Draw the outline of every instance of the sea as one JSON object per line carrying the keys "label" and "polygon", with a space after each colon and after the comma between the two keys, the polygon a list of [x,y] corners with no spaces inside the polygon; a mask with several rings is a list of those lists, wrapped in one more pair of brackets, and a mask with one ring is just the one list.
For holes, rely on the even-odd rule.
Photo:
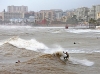
{"label": "sea", "polygon": [[[38,57],[42,59],[39,60],[32,64],[34,65],[34,63],[37,68],[35,70],[36,74],[38,72],[37,70],[41,68],[42,69],[40,74],[51,74],[55,73],[60,74],[100,74],[100,30],[98,29],[84,29],[72,27],[70,27],[67,29],[64,28],[66,27],[43,27],[25,26],[17,26],[11,25],[13,26],[5,25],[0,25],[0,64],[15,64],[16,61],[19,60],[24,63],[30,61],[32,62],[32,58],[33,59]],[[58,60],[59,59],[54,58],[51,60],[50,56],[57,51],[61,51],[68,52],[69,54],[69,62],[66,62],[66,64],[64,64]],[[42,63],[41,60],[46,62],[45,63],[46,66],[43,65],[44,63]],[[41,62],[42,67],[37,63]],[[23,73],[21,74],[25,74],[25,72],[20,71]],[[2,67],[1,66],[0,71],[2,71]],[[17,74],[17,71],[14,69],[16,73],[14,74]],[[44,60],[43,54],[45,57],[45,59]],[[46,59],[50,60],[49,61],[45,60]],[[42,53],[41,54],[41,55],[38,54]],[[45,68],[45,69],[42,68],[46,67]],[[6,68],[5,68],[6,70],[8,69]],[[51,70],[52,68],[53,70],[53,71]],[[31,72],[28,73],[31,74]],[[56,65],[51,65],[54,64]],[[44,70],[47,69],[46,71]],[[52,57],[54,57],[53,55]],[[49,70],[51,71],[48,71]]]}

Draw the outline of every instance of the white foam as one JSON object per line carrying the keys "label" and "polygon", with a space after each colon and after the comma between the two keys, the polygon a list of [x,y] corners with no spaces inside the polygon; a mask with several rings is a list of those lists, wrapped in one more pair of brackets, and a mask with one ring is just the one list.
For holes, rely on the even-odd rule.
{"label": "white foam", "polygon": [[3,42],[0,42],[0,46],[4,44]]}
{"label": "white foam", "polygon": [[69,53],[92,53],[96,52],[99,53],[100,52],[99,48],[95,49],[84,49],[72,48],[64,48],[59,45],[55,45],[57,44],[53,45],[56,47],[54,48],[50,48],[45,50],[44,52],[46,53],[50,53],[50,54],[55,52],[58,51],[65,51],[66,52],[67,51]]}
{"label": "white foam", "polygon": [[25,40],[18,37],[14,37],[10,38],[7,42],[19,48],[24,48],[30,50],[38,51],[41,50],[48,49],[48,47],[42,43],[39,42],[34,39],[29,40]]}
{"label": "white foam", "polygon": [[42,29],[62,29],[66,27],[33,27],[35,28],[39,29],[37,28]]}
{"label": "white foam", "polygon": [[55,32],[50,32],[53,33],[62,33],[59,31],[53,31]]}
{"label": "white foam", "polygon": [[91,32],[100,33],[100,30],[96,30],[88,29],[68,29],[65,31],[72,33],[90,33]]}
{"label": "white foam", "polygon": [[55,45],[54,44],[55,48],[52,48],[46,49],[44,53],[48,53],[51,54],[58,51],[64,51],[64,49],[59,45]]}
{"label": "white foam", "polygon": [[18,26],[10,25],[12,26],[6,25],[0,25],[0,29],[6,29],[4,30],[11,29],[21,29],[24,28],[22,29],[27,28],[33,28],[30,26]]}
{"label": "white foam", "polygon": [[0,46],[3,46],[1,45],[5,44],[5,40],[4,40],[0,42]]}
{"label": "white foam", "polygon": [[70,61],[74,64],[80,64],[86,66],[90,66],[94,65],[94,62],[90,61],[86,59],[81,59],[83,60],[73,58],[69,58],[69,62]]}
{"label": "white foam", "polygon": [[13,37],[3,42],[4,41],[0,42],[0,46],[6,43],[9,43],[19,48],[24,48],[30,50],[43,52],[41,53],[47,53],[51,54],[57,51],[67,51],[69,53],[91,53],[95,52],[99,53],[100,51],[99,49],[80,49],[76,48],[78,49],[74,48],[70,49],[72,48],[64,48],[59,45],[55,44],[57,45],[54,45],[54,48],[48,48],[45,44],[34,39],[29,40],[25,40],[15,36],[16,37]]}

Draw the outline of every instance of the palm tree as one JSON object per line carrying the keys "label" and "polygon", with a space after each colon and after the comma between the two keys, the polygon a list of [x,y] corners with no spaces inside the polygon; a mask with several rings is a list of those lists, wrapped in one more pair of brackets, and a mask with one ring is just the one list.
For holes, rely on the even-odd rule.
{"label": "palm tree", "polygon": [[92,17],[89,21],[90,24],[96,24],[96,19],[95,21]]}

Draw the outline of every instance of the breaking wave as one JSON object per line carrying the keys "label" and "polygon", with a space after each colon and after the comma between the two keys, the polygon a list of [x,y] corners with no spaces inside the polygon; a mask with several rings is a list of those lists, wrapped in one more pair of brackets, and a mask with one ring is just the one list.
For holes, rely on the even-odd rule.
{"label": "breaking wave", "polygon": [[9,39],[4,43],[7,43],[12,44],[12,45],[17,47],[20,48],[24,48],[29,50],[33,50],[36,51],[41,50],[41,51],[45,49],[48,49],[48,47],[42,43],[39,42],[34,39],[29,40],[25,40],[18,37],[13,37]]}
{"label": "breaking wave", "polygon": [[59,45],[55,45],[54,44],[55,48],[51,48],[47,47],[44,43],[40,42],[35,39],[27,40],[22,39],[16,36],[12,37],[9,39],[3,42],[0,42],[0,46],[6,43],[12,44],[12,45],[17,47],[18,48],[24,48],[28,50],[39,51],[39,52],[51,54],[57,51],[66,51],[70,53],[87,53],[100,52],[100,50],[96,49],[93,50],[89,49],[91,50],[87,49],[89,50],[85,49],[78,49],[72,48],[74,49],[68,48],[64,48]]}
{"label": "breaking wave", "polygon": [[[36,41],[38,40],[33,39],[29,40],[25,40],[15,36],[11,38],[4,42],[0,43],[0,45],[2,45],[8,43],[12,45],[17,47],[18,48],[24,48],[28,50],[31,50],[39,52],[46,53],[47,55],[47,57],[46,55],[41,57],[45,57],[51,58],[51,55],[53,52],[60,51],[67,51],[65,49],[60,46],[56,45],[55,44],[56,48],[53,48],[51,49],[44,44],[40,42]],[[72,58],[70,58],[69,61],[73,63],[71,64],[79,64],[87,66],[91,66],[95,63],[93,62],[92,62],[86,59],[81,60]],[[68,52],[71,50],[67,50]],[[74,53],[76,52],[75,50]],[[50,55],[48,56],[49,53]]]}
{"label": "breaking wave", "polygon": [[5,25],[0,25],[0,29],[6,29],[4,30],[15,29],[25,29],[28,28],[26,29],[31,28],[33,27],[29,26],[19,26],[11,25],[13,26]]}
{"label": "breaking wave", "polygon": [[67,32],[74,33],[79,33],[77,34],[82,33],[100,33],[100,30],[96,30],[86,29],[69,29],[65,31]]}

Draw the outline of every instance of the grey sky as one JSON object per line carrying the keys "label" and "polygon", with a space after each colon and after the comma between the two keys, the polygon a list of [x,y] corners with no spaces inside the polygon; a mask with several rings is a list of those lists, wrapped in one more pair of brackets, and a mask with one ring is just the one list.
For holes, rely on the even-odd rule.
{"label": "grey sky", "polygon": [[100,4],[100,0],[0,0],[0,11],[4,11],[2,10],[5,9],[7,10],[7,6],[13,5],[18,6],[25,5],[23,6],[28,6],[29,10],[30,12],[30,10],[37,11],[42,10],[55,9],[59,9],[66,10],[73,9],[81,7],[91,7],[93,5],[99,5]]}

